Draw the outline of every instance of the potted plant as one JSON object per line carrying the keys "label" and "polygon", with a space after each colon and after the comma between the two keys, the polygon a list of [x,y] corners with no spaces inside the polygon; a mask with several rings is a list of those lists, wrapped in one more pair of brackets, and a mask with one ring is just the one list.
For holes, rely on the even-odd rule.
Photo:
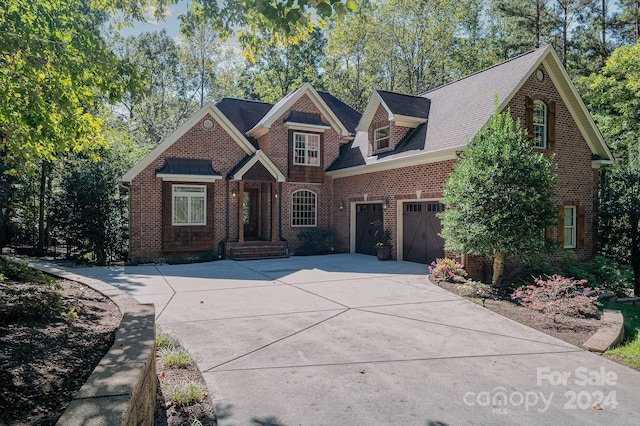
{"label": "potted plant", "polygon": [[391,234],[390,230],[384,230],[381,234],[379,239],[376,244],[377,254],[377,258],[380,260],[387,260],[391,259],[391,249],[392,247],[389,242]]}

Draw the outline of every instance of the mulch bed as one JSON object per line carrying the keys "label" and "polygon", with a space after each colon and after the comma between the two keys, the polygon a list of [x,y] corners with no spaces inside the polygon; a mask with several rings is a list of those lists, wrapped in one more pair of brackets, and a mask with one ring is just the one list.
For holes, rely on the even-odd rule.
{"label": "mulch bed", "polygon": [[[0,425],[53,425],[62,414],[74,395],[86,381],[95,367],[111,346],[121,318],[120,312],[113,302],[99,293],[81,284],[66,280],[60,280],[64,302],[74,306],[80,318],[67,321],[60,316],[47,318],[37,317],[26,317],[16,318],[8,316],[0,306],[0,414]],[[26,285],[5,281],[0,291],[4,291],[10,286],[22,286]]]}
{"label": "mulch bed", "polygon": [[[555,319],[538,311],[521,306],[507,298],[507,294],[499,294],[496,299],[486,299],[484,305],[487,308],[501,315],[562,340],[581,347],[598,329],[601,323],[600,319],[595,317],[581,318],[570,317],[562,315],[558,315]],[[435,284],[459,296],[459,288],[460,284],[441,281]],[[479,303],[482,303],[479,299],[474,299]]]}
{"label": "mulch bed", "polygon": [[207,386],[200,371],[196,365],[190,365],[184,368],[166,367],[161,357],[156,355],[156,370],[158,374],[159,383],[156,395],[156,404],[154,426],[172,426],[191,425],[195,418],[204,426],[217,426],[217,421],[214,406],[210,395],[207,395],[203,402],[184,406],[176,406],[171,400],[171,388],[178,383],[185,381],[194,381],[204,386]]}

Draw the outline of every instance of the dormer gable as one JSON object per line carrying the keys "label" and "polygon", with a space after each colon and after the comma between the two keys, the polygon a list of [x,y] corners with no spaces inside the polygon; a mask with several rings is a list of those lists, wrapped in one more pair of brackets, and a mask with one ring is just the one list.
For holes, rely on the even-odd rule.
{"label": "dormer gable", "polygon": [[419,96],[408,95],[380,90],[376,90],[372,95],[363,114],[360,122],[357,128],[358,131],[368,131],[371,124],[378,111],[380,106],[386,111],[389,122],[394,122],[396,126],[412,128],[415,128],[428,120],[431,102],[428,98]]}
{"label": "dormer gable", "polygon": [[271,108],[254,127],[249,130],[246,134],[251,137],[258,139],[268,132],[274,122],[280,118],[296,104],[296,103],[306,95],[311,101],[321,114],[327,121],[327,125],[334,128],[340,138],[350,138],[350,133],[342,122],[315,89],[309,83],[305,83],[304,85],[288,94]]}

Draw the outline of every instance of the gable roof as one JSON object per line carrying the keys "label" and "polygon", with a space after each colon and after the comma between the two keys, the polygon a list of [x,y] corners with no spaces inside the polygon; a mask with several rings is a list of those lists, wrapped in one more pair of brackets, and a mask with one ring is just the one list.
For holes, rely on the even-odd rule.
{"label": "gable roof", "polygon": [[388,121],[394,121],[396,125],[414,128],[423,123],[429,118],[431,100],[425,97],[403,94],[380,90],[376,90],[372,95],[357,127],[358,131],[367,131],[380,105],[388,112]]}
{"label": "gable roof", "polygon": [[121,179],[122,182],[129,183],[140,173],[172,145],[180,139],[184,134],[205,117],[209,115],[218,123],[247,154],[252,154],[256,151],[255,147],[238,129],[213,103],[209,102],[193,115],[189,119],[158,145],[130,169]]}
{"label": "gable roof", "polygon": [[309,83],[305,83],[304,85],[288,94],[273,106],[251,129],[246,132],[247,135],[252,137],[257,138],[265,134],[274,122],[289,109],[300,99],[306,94],[318,109],[327,119],[332,127],[334,127],[338,133],[339,137],[348,137],[350,134],[342,122],[313,87]]}
{"label": "gable roof", "polygon": [[[500,101],[499,109],[503,110],[540,65],[544,66],[593,153],[601,157],[605,162],[614,160],[612,156],[553,48],[547,46],[517,57],[459,80],[424,93],[420,96],[430,99],[430,109],[427,121],[422,129],[418,128],[411,132],[392,150],[376,156],[367,157],[368,140],[357,137],[344,148],[344,153],[349,152],[346,158],[338,158],[328,169],[333,176],[367,173],[371,171],[369,165],[380,163],[376,168],[389,169],[406,165],[408,156],[417,156],[428,162],[446,152],[449,159],[456,159],[455,152],[465,148],[468,140],[472,139],[486,123],[494,108],[494,97],[496,93]],[[364,115],[358,130],[367,130],[362,128],[368,110]],[[384,101],[381,95],[377,92],[372,97]]]}
{"label": "gable roof", "polygon": [[351,134],[355,134],[357,125],[361,118],[362,114],[328,92],[318,91],[318,93],[329,107]]}
{"label": "gable roof", "polygon": [[241,180],[246,172],[247,173],[256,163],[262,164],[265,168],[274,178],[278,182],[285,182],[286,178],[269,158],[264,153],[261,149],[250,156],[246,157],[242,160],[229,172],[228,177],[234,180]]}
{"label": "gable roof", "polygon": [[259,122],[261,118],[265,116],[273,106],[273,104],[265,102],[232,98],[224,98],[215,105],[241,133],[245,133],[255,126]]}

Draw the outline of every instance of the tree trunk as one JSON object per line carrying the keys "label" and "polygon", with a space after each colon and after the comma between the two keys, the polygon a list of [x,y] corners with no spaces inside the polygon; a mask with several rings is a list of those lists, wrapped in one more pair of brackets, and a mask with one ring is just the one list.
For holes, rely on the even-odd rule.
{"label": "tree trunk", "polygon": [[630,219],[631,231],[631,246],[630,261],[634,274],[634,297],[640,297],[640,223],[640,218],[636,215],[631,215]]}
{"label": "tree trunk", "polygon": [[506,252],[501,251],[494,254],[493,259],[493,266],[492,285],[496,286],[500,284],[503,276],[506,259]]}
{"label": "tree trunk", "polygon": [[46,162],[43,160],[41,168],[40,184],[39,193],[39,207],[38,230],[38,243],[37,250],[38,254],[44,254],[45,242],[45,200],[47,177],[47,171]]}

